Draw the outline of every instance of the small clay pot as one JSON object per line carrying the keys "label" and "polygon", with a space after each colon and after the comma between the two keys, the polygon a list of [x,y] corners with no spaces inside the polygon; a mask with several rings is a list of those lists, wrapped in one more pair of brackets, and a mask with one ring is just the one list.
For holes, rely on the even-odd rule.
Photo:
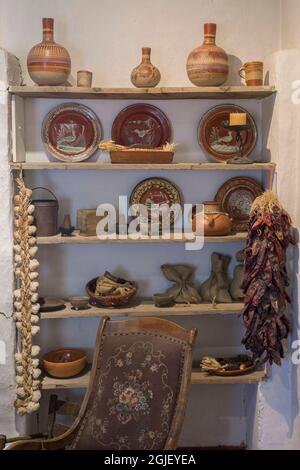
{"label": "small clay pot", "polygon": [[43,361],[44,367],[47,373],[52,376],[58,378],[67,378],[75,376],[81,372],[84,368],[87,360],[85,352],[81,350],[77,349],[61,349],[49,352],[44,356]]}
{"label": "small clay pot", "polygon": [[192,228],[193,232],[196,232],[196,218],[204,218],[203,222],[204,224],[204,236],[225,236],[230,234],[232,229],[232,223],[230,217],[227,213],[222,212],[221,206],[221,202],[208,201],[203,202],[204,209],[204,213],[199,214],[197,215],[193,214],[192,219]]}
{"label": "small clay pot", "polygon": [[144,87],[155,87],[159,83],[161,76],[159,71],[156,67],[152,65],[150,58],[151,52],[151,48],[147,47],[142,47],[142,61],[138,66],[134,68],[131,74],[131,81],[135,87],[141,88]]}
{"label": "small clay pot", "polygon": [[89,298],[90,297],[84,296],[73,296],[69,298],[69,300],[71,304],[73,309],[78,311],[79,310],[84,310],[88,308]]}

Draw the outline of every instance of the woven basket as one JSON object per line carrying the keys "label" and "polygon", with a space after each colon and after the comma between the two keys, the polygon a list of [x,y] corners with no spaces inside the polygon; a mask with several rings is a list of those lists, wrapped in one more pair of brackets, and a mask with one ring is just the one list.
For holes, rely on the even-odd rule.
{"label": "woven basket", "polygon": [[[132,297],[136,294],[137,290],[137,284],[130,281],[131,286],[132,284],[132,289],[128,293],[124,295],[97,295],[95,294],[97,279],[99,278],[95,278],[87,283],[86,287],[86,291],[90,298],[90,304],[95,306],[116,307],[122,306],[128,304]],[[125,280],[125,279],[118,278],[118,283],[123,284],[130,282]]]}

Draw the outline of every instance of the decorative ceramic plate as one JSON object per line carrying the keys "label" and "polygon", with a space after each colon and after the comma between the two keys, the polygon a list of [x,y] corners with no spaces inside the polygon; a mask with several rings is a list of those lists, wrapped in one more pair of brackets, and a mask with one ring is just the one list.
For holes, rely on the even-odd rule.
{"label": "decorative ceramic plate", "polygon": [[112,128],[112,140],[121,145],[149,148],[162,147],[166,142],[170,142],[171,134],[171,125],[166,115],[158,108],[149,104],[135,104],[127,107],[120,112],[115,119]]}
{"label": "decorative ceramic plate", "polygon": [[248,119],[249,129],[241,132],[242,139],[244,144],[243,149],[243,156],[248,156],[253,150],[256,144],[257,138],[257,130],[254,120],[246,110],[236,105],[219,105],[212,108],[204,115],[200,121],[198,129],[198,142],[205,152],[216,160],[221,162],[225,162],[237,155],[236,132],[224,129],[224,124],[229,124],[229,117],[230,113],[247,113]]}
{"label": "decorative ceramic plate", "polygon": [[245,368],[246,369],[226,370],[221,369],[219,370],[215,370],[213,374],[214,375],[227,377],[234,376],[239,376],[247,374],[255,370],[256,366],[254,364],[250,366]]}
{"label": "decorative ceramic plate", "polygon": [[248,223],[251,206],[255,199],[263,193],[263,187],[252,178],[244,177],[236,177],[229,180],[222,185],[215,196],[215,201],[220,201],[223,211],[229,214],[232,220],[233,229],[238,232],[247,231],[247,227]]}
{"label": "decorative ceramic plate", "polygon": [[38,301],[40,305],[40,312],[48,312],[59,311],[65,309],[65,304],[63,300],[58,298],[50,298],[40,297]]}
{"label": "decorative ceramic plate", "polygon": [[[151,207],[158,205],[166,205],[171,206],[178,203],[181,207],[183,203],[180,192],[175,185],[166,179],[162,178],[149,178],[139,183],[134,189],[130,197],[130,205],[137,204],[144,204],[148,209],[148,219],[145,220],[141,214],[141,219],[147,221],[151,221]],[[180,214],[180,209],[170,212],[170,221],[172,225]],[[162,212],[162,220],[166,220],[164,216]]]}
{"label": "decorative ceramic plate", "polygon": [[42,139],[49,153],[59,160],[66,162],[77,162],[85,160],[91,157],[95,152],[101,139],[102,134],[100,121],[94,112],[89,108],[83,105],[75,103],[67,103],[58,106],[51,110],[45,118],[42,127]]}

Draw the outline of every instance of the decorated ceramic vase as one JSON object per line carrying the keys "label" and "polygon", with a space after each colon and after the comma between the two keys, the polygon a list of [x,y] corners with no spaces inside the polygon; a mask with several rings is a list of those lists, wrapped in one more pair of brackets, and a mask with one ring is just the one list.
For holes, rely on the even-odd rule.
{"label": "decorated ceramic vase", "polygon": [[68,52],[65,48],[54,41],[53,36],[54,18],[43,18],[43,41],[32,48],[29,53],[27,59],[27,64],[29,75],[34,82],[39,85],[51,85],[56,86],[64,84],[67,80],[70,74],[71,68],[71,60]]}
{"label": "decorated ceramic vase", "polygon": [[216,45],[215,38],[216,40],[216,24],[210,23],[204,24],[204,42],[201,46],[196,48],[189,54],[187,62],[187,73],[190,80],[195,86],[221,86],[227,79],[229,71],[228,57],[224,50]]}
{"label": "decorated ceramic vase", "polygon": [[138,66],[134,68],[131,74],[131,81],[135,87],[141,88],[146,87],[146,88],[155,87],[159,83],[161,76],[159,71],[156,67],[152,65],[150,58],[151,52],[151,48],[147,47],[142,47],[142,61]]}

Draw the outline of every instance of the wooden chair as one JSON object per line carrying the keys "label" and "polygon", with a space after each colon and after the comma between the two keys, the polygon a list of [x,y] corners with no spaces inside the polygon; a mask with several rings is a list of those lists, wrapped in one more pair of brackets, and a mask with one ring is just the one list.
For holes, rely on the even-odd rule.
{"label": "wooden chair", "polygon": [[39,439],[12,444],[8,449],[15,450],[95,449],[118,450],[134,450],[175,449],[183,423],[192,368],[192,351],[197,333],[195,329],[189,331],[170,321],[150,317],[116,321],[105,317],[101,322],[98,330],[89,386],[78,416],[73,424],[67,432],[56,438],[45,440]]}

